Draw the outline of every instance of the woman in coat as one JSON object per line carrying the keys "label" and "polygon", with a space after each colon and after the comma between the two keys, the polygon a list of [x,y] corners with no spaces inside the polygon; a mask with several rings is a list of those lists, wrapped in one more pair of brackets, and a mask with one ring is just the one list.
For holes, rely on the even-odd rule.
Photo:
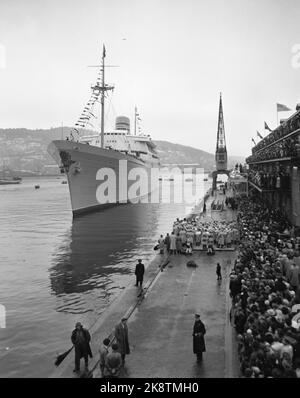
{"label": "woman in coat", "polygon": [[206,250],[207,249],[208,239],[208,235],[206,231],[204,231],[202,235],[201,241],[203,250]]}
{"label": "woman in coat", "polygon": [[178,233],[176,237],[176,246],[177,254],[181,254],[182,248],[182,241],[180,236],[179,233]]}
{"label": "woman in coat", "polygon": [[166,246],[168,254],[170,251],[170,236],[168,232],[164,240],[164,243]]}
{"label": "woman in coat", "polygon": [[193,353],[197,355],[197,362],[201,362],[202,360],[202,353],[206,351],[205,342],[204,336],[206,332],[205,326],[201,320],[200,321],[200,316],[199,314],[195,314],[195,321],[193,331]]}
{"label": "woman in coat", "polygon": [[170,254],[176,254],[176,237],[173,231],[170,237]]}
{"label": "woman in coat", "polygon": [[163,235],[161,235],[158,241],[159,248],[160,250],[160,254],[164,254],[165,241],[164,240]]}
{"label": "woman in coat", "polygon": [[220,232],[218,236],[218,247],[222,247],[221,248],[224,246],[225,242],[225,237],[224,233]]}
{"label": "woman in coat", "polygon": [[183,246],[185,244],[187,239],[186,235],[186,231],[183,229],[179,232]]}

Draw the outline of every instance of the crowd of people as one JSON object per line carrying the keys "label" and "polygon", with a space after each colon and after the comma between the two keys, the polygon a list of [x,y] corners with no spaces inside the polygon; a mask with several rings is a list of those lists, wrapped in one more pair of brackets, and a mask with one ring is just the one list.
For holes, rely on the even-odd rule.
{"label": "crowd of people", "polygon": [[291,157],[297,157],[297,149],[298,139],[296,135],[295,136],[289,137],[281,141],[277,142],[272,145],[255,152],[251,156],[247,158],[247,162],[253,162],[280,158]]}
{"label": "crowd of people", "polygon": [[158,248],[162,255],[166,249],[169,254],[192,254],[193,250],[207,250],[208,254],[214,251],[214,248],[229,248],[238,243],[240,238],[237,223],[233,221],[227,221],[201,220],[200,216],[189,219],[185,218],[181,220],[177,218],[173,226],[173,230],[171,234],[167,233],[165,237],[161,235],[158,241]]}
{"label": "crowd of people", "polygon": [[230,275],[230,292],[232,299],[231,319],[237,333],[240,368],[242,376],[246,378],[300,378],[300,255],[300,238],[281,213],[264,207],[258,202],[254,200],[242,199],[239,205],[239,213],[238,218],[241,240],[234,268]]}
{"label": "crowd of people", "polygon": [[253,153],[257,152],[263,148],[280,139],[288,135],[296,130],[300,128],[300,112],[296,113],[291,119],[277,127],[277,128],[261,140],[253,149]]}
{"label": "crowd of people", "polygon": [[259,166],[248,171],[248,179],[260,188],[272,190],[277,189],[287,190],[290,189],[290,177],[288,173],[284,171],[279,171],[267,172],[262,169],[259,169]]}
{"label": "crowd of people", "polygon": [[238,203],[236,199],[237,198],[231,197],[226,197],[225,201],[225,205],[229,207],[231,207],[232,210],[237,210],[238,208]]}
{"label": "crowd of people", "polygon": [[[170,254],[191,254],[195,248],[207,250],[208,255],[214,247],[225,248],[235,245],[237,249],[237,257],[230,275],[229,287],[232,304],[230,315],[232,325],[236,331],[241,376],[245,378],[300,378],[300,232],[293,227],[282,212],[270,208],[263,204],[258,197],[243,197],[238,199],[227,197],[226,205],[239,209],[236,221],[215,220],[199,216],[181,219],[177,218],[173,225],[173,231],[165,236],[161,235],[157,247],[163,255],[166,251]],[[112,345],[112,352],[107,351],[111,340],[105,339],[100,350],[100,368],[103,377],[118,377],[125,361],[125,356],[130,353],[128,338],[127,318],[123,318],[115,328],[115,341]],[[79,372],[81,356],[85,361],[85,367],[88,368],[88,356],[92,357],[90,346],[90,336],[87,330],[83,329],[81,324],[77,323],[71,339],[75,347],[75,372]],[[199,321],[200,315],[196,314],[193,336],[193,349],[200,363],[205,347],[204,336],[205,328]],[[145,267],[139,259],[135,269],[136,285],[142,286]],[[222,280],[221,267],[218,262],[216,272],[218,281]]]}

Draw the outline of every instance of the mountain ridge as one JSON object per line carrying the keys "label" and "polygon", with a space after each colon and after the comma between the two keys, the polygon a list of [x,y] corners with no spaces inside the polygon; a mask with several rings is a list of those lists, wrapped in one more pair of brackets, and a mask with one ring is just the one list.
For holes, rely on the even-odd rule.
{"label": "mountain ridge", "polygon": [[[18,128],[0,129],[0,161],[4,162],[6,166],[14,170],[26,170],[33,173],[48,173],[44,166],[55,165],[55,161],[50,156],[47,152],[47,146],[53,140],[65,138],[70,133],[71,127],[55,127],[48,129],[34,129]],[[153,140],[157,146],[156,148],[162,164],[187,164],[196,163],[207,171],[213,170],[215,165],[215,156],[207,151],[193,147],[162,140]],[[228,167],[231,168],[237,163],[244,163],[245,158],[237,156],[228,156]]]}

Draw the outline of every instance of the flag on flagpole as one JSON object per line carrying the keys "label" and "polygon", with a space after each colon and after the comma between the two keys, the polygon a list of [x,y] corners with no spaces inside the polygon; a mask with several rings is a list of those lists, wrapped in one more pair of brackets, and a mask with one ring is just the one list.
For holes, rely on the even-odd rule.
{"label": "flag on flagpole", "polygon": [[257,130],[257,136],[262,139],[263,139],[263,137]]}
{"label": "flag on flagpole", "polygon": [[287,111],[291,111],[291,109],[286,106],[282,104],[277,103],[277,112]]}
{"label": "flag on flagpole", "polygon": [[252,137],[252,141],[256,147],[256,143],[254,139]]}
{"label": "flag on flagpole", "polygon": [[103,45],[103,58],[107,57],[106,56],[106,51],[104,43]]}
{"label": "flag on flagpole", "polygon": [[264,128],[270,131],[271,133],[272,131],[268,126],[266,122],[264,122]]}

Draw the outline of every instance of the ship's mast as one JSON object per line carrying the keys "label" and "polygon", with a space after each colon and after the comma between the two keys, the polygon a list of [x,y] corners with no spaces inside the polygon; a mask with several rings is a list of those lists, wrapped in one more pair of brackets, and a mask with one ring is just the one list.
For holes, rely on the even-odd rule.
{"label": "ship's mast", "polygon": [[114,89],[114,86],[110,86],[105,84],[105,64],[106,50],[104,44],[103,46],[102,58],[101,71],[101,76],[102,74],[101,81],[101,85],[97,84],[93,87],[91,88],[95,91],[99,90],[98,91],[98,94],[101,93],[101,147],[104,148],[104,121],[105,101],[105,92]]}
{"label": "ship's mast", "polygon": [[101,148],[104,148],[104,119],[105,99],[105,59],[106,53],[105,46],[103,45],[102,64],[102,81],[101,100]]}
{"label": "ship's mast", "polygon": [[136,135],[136,131],[137,121],[137,108],[135,105],[135,112],[134,127],[134,135]]}

